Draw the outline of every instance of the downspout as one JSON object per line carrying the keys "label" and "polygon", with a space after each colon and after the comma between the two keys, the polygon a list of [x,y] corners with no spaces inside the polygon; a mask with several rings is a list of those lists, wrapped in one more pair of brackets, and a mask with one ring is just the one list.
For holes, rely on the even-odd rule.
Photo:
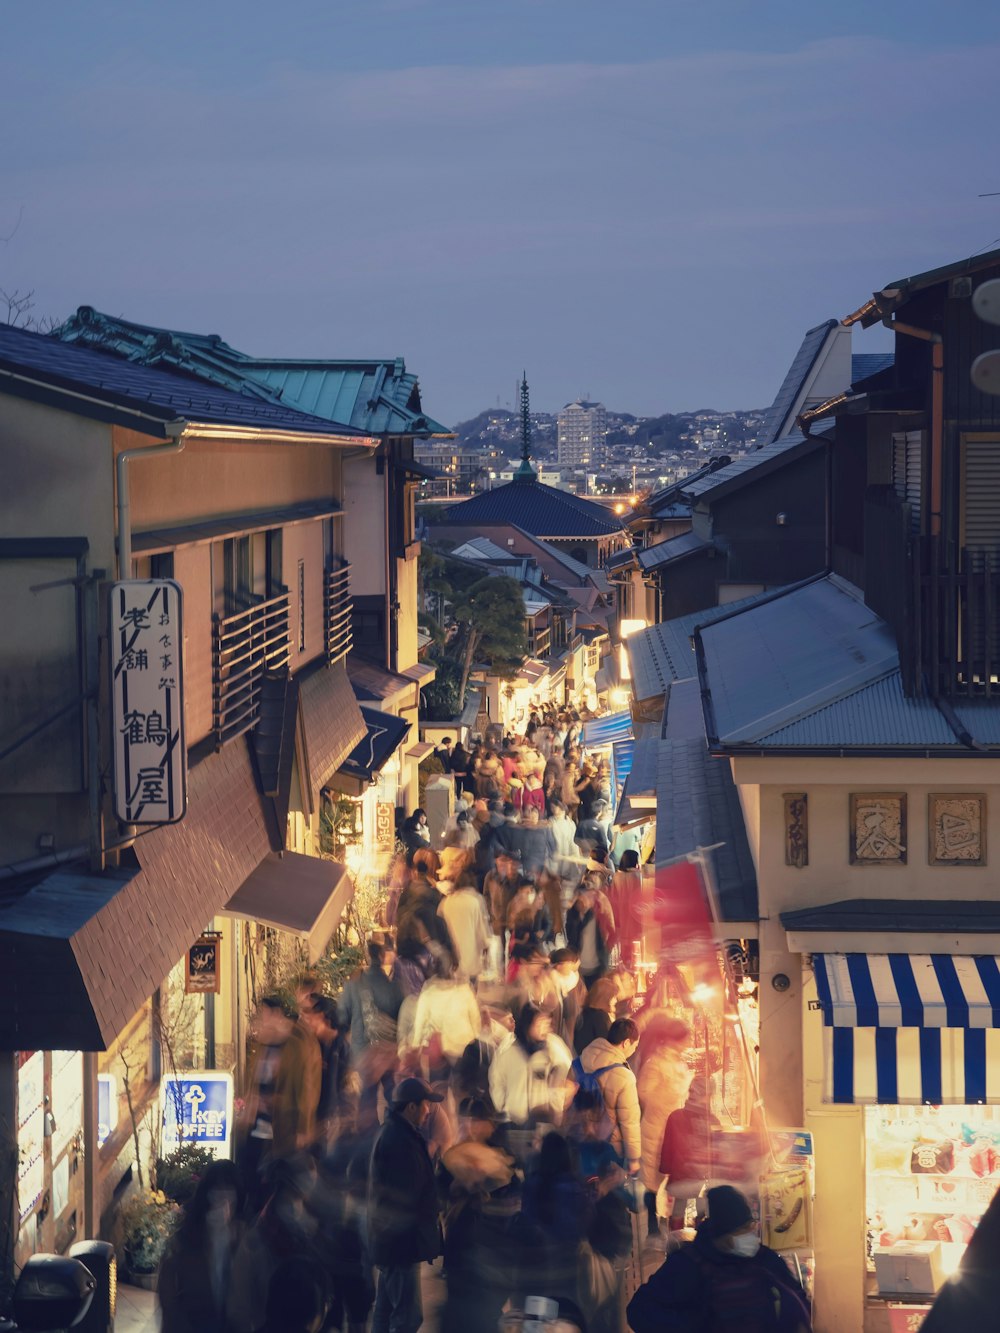
{"label": "downspout", "polygon": [[122,450],[116,459],[118,540],[118,574],[120,580],[130,579],[132,575],[132,550],[128,471],[128,462],[182,452],[185,446],[184,432],[187,426],[186,422],[179,420],[165,425],[166,433],[173,437],[169,443],[142,448]]}
{"label": "downspout", "polygon": [[932,368],[931,422],[930,445],[930,486],[929,535],[938,538],[941,532],[942,506],[944,377],[943,338],[940,334],[892,319],[891,311],[882,315],[881,323],[891,331],[920,339],[931,344]]}

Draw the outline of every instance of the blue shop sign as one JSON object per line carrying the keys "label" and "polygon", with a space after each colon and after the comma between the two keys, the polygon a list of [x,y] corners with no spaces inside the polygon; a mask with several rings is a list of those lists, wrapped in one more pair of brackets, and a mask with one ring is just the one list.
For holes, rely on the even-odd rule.
{"label": "blue shop sign", "polygon": [[229,1158],[233,1125],[233,1080],[231,1075],[216,1071],[199,1071],[163,1076],[161,1080],[162,1130],[162,1150],[167,1153],[184,1144],[193,1144],[210,1149],[217,1157]]}

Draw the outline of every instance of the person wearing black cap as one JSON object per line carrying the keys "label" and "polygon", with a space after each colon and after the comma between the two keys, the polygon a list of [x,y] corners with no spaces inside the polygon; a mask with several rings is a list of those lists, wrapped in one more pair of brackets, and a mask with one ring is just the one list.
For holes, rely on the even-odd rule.
{"label": "person wearing black cap", "polygon": [[420,1130],[428,1115],[429,1103],[444,1100],[420,1078],[404,1078],[394,1090],[388,1114],[373,1147],[369,1182],[368,1211],[370,1256],[379,1273],[371,1333],[416,1333],[423,1319],[418,1265],[436,1258],[442,1250],[434,1169]]}
{"label": "person wearing black cap", "polygon": [[697,1232],[694,1242],[674,1250],[649,1280],[640,1287],[627,1308],[628,1325],[636,1333],[758,1333],[809,1333],[811,1322],[807,1298],[778,1253],[761,1244],[749,1204],[743,1195],[731,1186],[723,1185],[708,1190],[708,1217]]}

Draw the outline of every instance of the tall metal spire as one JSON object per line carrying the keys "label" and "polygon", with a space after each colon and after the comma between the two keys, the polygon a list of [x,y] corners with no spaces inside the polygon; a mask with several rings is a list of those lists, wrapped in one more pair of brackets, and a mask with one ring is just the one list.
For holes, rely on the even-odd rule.
{"label": "tall metal spire", "polygon": [[526,380],[526,371],[522,371],[520,390],[521,440],[521,463],[515,475],[515,480],[535,480],[536,475],[531,465],[531,428],[528,384]]}

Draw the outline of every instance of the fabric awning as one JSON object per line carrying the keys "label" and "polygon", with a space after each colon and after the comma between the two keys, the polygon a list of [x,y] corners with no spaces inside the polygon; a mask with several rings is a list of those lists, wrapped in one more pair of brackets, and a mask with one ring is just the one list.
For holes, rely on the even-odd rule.
{"label": "fabric awning", "polygon": [[632,719],[630,711],[625,710],[617,713],[586,721],[583,730],[583,742],[585,746],[596,746],[607,745],[626,740],[633,739]]}
{"label": "fabric awning", "polygon": [[636,743],[634,739],[630,737],[626,739],[614,742],[612,746],[612,768],[615,794],[620,798],[627,778],[632,769]]}
{"label": "fabric awning", "polygon": [[813,955],[818,998],[825,1027],[824,1101],[846,1104],[968,1104],[1000,1101],[1000,968],[996,957],[854,953]]}
{"label": "fabric awning", "polygon": [[411,729],[411,723],[406,719],[362,705],[361,712],[367,728],[366,734],[340,766],[339,774],[356,780],[367,785],[388,761]]}
{"label": "fabric awning", "polygon": [[226,905],[223,915],[249,919],[295,935],[307,943],[310,962],[315,962],[322,954],[354,894],[355,886],[344,866],[334,861],[286,851],[280,854],[270,853],[247,878]]}

